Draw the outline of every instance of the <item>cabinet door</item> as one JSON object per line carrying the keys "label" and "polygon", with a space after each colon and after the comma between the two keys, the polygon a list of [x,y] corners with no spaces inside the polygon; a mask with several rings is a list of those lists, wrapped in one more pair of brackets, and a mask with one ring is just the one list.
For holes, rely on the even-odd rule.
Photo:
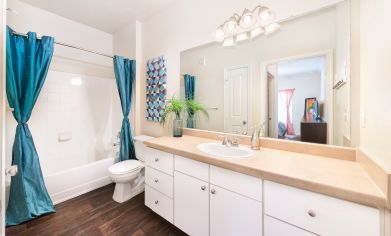
{"label": "cabinet door", "polygon": [[263,214],[262,209],[262,203],[260,202],[227,190],[211,185],[210,188],[210,236],[228,236],[230,235],[235,236],[239,235],[254,236],[262,236],[262,218]]}
{"label": "cabinet door", "polygon": [[208,183],[181,173],[176,171],[174,173],[174,225],[176,226],[188,234],[194,236],[205,236],[209,235],[209,185]]}

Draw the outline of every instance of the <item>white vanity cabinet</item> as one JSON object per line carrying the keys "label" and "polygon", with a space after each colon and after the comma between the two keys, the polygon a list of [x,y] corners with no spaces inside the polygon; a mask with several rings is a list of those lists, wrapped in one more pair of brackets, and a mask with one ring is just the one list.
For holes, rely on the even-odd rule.
{"label": "white vanity cabinet", "polygon": [[210,235],[217,236],[222,235],[226,236],[247,235],[262,235],[262,180],[235,172],[209,165],[179,156],[175,156],[174,175],[174,224],[189,235],[199,236]]}
{"label": "white vanity cabinet", "polygon": [[381,223],[380,210],[378,209],[346,201],[320,194],[261,179],[172,154],[148,148],[146,158],[146,173],[145,204],[158,214],[166,219],[188,234],[194,236],[235,236],[239,235],[250,236],[312,236],[316,235],[329,236],[381,236]]}
{"label": "white vanity cabinet", "polygon": [[209,184],[206,182],[179,172],[175,171],[174,178],[174,186],[175,190],[174,195],[174,225],[190,235],[198,236],[209,235]]}
{"label": "white vanity cabinet", "polygon": [[155,212],[160,215],[168,221],[173,223],[173,166],[174,161],[173,154],[146,147],[144,151],[145,155],[144,157],[146,166],[145,169],[145,205],[152,209]]}
{"label": "white vanity cabinet", "polygon": [[[380,211],[374,208],[330,197],[320,194],[268,181],[264,181],[264,200],[265,214],[272,217],[317,235],[328,236],[345,236],[349,235],[360,236],[380,236]],[[268,221],[265,221],[265,232],[271,232],[273,227]],[[309,235],[304,233],[301,235]]]}

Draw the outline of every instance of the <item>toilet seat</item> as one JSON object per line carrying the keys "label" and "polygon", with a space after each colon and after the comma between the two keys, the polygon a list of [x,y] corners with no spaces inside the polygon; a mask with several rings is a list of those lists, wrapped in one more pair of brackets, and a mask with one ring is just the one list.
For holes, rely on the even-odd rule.
{"label": "toilet seat", "polygon": [[140,169],[141,168],[145,167],[144,166],[140,161],[136,160],[124,160],[126,161],[119,162],[109,167],[109,172],[113,175],[121,175],[130,173]]}

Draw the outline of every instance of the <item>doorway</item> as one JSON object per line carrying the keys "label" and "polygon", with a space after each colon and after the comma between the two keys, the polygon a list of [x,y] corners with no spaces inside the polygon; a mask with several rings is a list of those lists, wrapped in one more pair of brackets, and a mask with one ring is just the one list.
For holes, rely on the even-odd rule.
{"label": "doorway", "polygon": [[225,69],[224,78],[224,131],[229,133],[233,132],[243,134],[247,134],[248,130],[249,123],[248,119],[249,115],[249,100],[248,96],[249,74],[249,66],[245,65],[246,66],[240,66],[230,67]]}

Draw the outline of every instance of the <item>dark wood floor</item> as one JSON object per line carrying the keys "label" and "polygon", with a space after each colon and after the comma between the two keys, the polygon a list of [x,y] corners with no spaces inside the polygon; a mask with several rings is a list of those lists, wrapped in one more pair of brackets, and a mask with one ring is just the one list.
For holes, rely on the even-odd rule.
{"label": "dark wood floor", "polygon": [[187,235],[152,211],[144,205],[144,194],[140,194],[128,201],[120,204],[112,200],[114,185],[111,184],[62,203],[56,205],[56,213],[47,215],[41,217],[18,226],[8,227],[6,230],[6,236],[18,236],[25,235],[32,236],[36,235],[49,236],[60,235],[65,236],[69,235],[98,236],[102,235],[131,236],[137,236],[154,235],[159,236],[170,235]]}

